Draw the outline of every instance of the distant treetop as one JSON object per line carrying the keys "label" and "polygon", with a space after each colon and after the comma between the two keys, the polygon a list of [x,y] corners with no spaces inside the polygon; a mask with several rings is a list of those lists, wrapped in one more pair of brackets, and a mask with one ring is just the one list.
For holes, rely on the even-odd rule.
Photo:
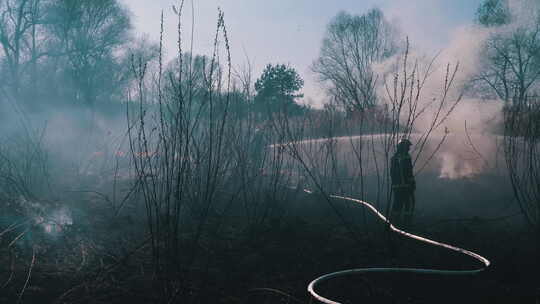
{"label": "distant treetop", "polygon": [[255,104],[259,111],[269,114],[273,112],[284,110],[284,106],[289,113],[294,114],[301,110],[301,106],[296,103],[296,99],[304,96],[298,92],[302,89],[304,82],[295,69],[285,64],[275,64],[277,65],[268,64],[260,77],[255,83],[256,96],[255,97]]}
{"label": "distant treetop", "polygon": [[506,0],[485,0],[480,6],[477,11],[477,22],[482,25],[489,27],[494,26],[498,26],[503,25],[509,23],[511,18],[509,9],[508,4]]}

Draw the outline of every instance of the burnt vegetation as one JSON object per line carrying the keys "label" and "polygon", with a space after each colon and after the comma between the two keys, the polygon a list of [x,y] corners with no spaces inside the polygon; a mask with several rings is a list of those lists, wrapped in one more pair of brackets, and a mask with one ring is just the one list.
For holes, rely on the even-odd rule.
{"label": "burnt vegetation", "polygon": [[[369,267],[404,267],[466,270],[477,266],[469,258],[390,233],[388,227],[365,208],[331,197],[336,194],[368,201],[385,215],[390,214],[392,195],[388,164],[398,142],[404,136],[413,140],[412,157],[417,184],[417,208],[410,231],[478,252],[491,260],[492,266],[478,275],[452,276],[406,273],[376,273],[338,278],[322,285],[319,292],[341,303],[536,303],[540,298],[537,274],[540,269],[540,125],[540,10],[520,19],[506,0],[484,0],[478,9],[475,27],[488,31],[474,72],[463,73],[459,62],[448,63],[416,54],[408,37],[377,8],[360,15],[341,12],[328,23],[319,54],[311,66],[327,95],[321,108],[302,104],[304,80],[292,64],[268,63],[258,77],[253,77],[250,60],[242,67],[232,60],[226,13],[217,9],[215,36],[205,38],[214,46],[209,54],[194,54],[184,34],[184,0],[171,7],[177,20],[178,47],[170,60],[164,53],[164,14],[157,43],[135,36],[129,10],[116,0],[0,0],[0,303],[313,303],[306,289],[310,281],[323,274],[343,269]],[[452,115],[473,101],[478,102],[480,110],[496,107],[495,116],[471,128],[470,121],[458,120],[461,132],[455,132]]]}

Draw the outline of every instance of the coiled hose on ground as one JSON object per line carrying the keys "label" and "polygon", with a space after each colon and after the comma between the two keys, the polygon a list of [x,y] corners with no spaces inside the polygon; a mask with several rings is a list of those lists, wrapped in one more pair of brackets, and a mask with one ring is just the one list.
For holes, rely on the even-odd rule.
{"label": "coiled hose on ground", "polygon": [[[490,261],[484,257],[474,252],[423,237],[398,229],[381,213],[372,205],[364,201],[348,197],[335,195],[330,195],[331,198],[339,199],[361,204],[366,207],[387,224],[391,230],[397,233],[416,240],[461,253],[471,257],[477,260],[484,265],[480,268],[469,270],[446,270],[415,268],[361,268],[345,270],[331,273],[321,276],[310,282],[307,289],[311,296],[323,303],[332,304],[340,304],[340,303],[327,298],[317,293],[315,289],[321,282],[338,277],[371,272],[402,272],[413,273],[432,274],[455,275],[465,275],[476,274],[484,270],[490,265]],[[304,188],[304,192],[310,194],[313,192]]]}

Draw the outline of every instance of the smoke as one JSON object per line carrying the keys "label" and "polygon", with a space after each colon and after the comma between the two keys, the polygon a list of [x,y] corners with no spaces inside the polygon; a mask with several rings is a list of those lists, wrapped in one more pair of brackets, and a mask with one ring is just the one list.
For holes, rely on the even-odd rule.
{"label": "smoke", "polygon": [[536,23],[539,17],[540,2],[536,0],[506,0],[510,14],[511,19],[511,23],[505,27],[509,27],[534,26]]}
{"label": "smoke", "polygon": [[53,236],[57,236],[62,233],[66,226],[67,227],[73,225],[73,219],[71,215],[71,211],[65,207],[52,211],[48,216],[44,218],[44,220],[41,224],[45,232]]}
{"label": "smoke", "polygon": [[[436,132],[443,132],[449,130],[453,132],[464,132],[465,120],[471,129],[481,133],[492,132],[492,126],[486,123],[499,119],[502,107],[502,103],[498,101],[486,101],[475,97],[468,90],[473,80],[479,73],[482,63],[481,57],[485,43],[493,31],[475,26],[463,26],[455,31],[450,42],[441,52],[434,56],[427,55],[421,50],[415,47],[414,41],[411,41],[407,56],[407,73],[409,78],[416,66],[416,77],[422,84],[417,109],[426,109],[416,122],[414,127],[419,133],[428,130],[438,110],[439,102],[444,99],[445,103],[441,112],[446,113],[452,110],[450,115]],[[383,81],[379,83],[378,92],[384,103],[391,103],[387,87],[393,88],[393,77],[398,76],[399,83],[405,81],[405,76],[403,64],[404,54],[400,53],[373,67],[378,75],[382,75]],[[446,93],[444,86],[447,79],[452,79],[452,85]],[[460,100],[456,107],[453,106]],[[457,69],[454,75],[453,69]],[[414,93],[418,92],[415,87]]]}
{"label": "smoke", "polygon": [[[461,178],[477,174],[492,164],[497,163],[497,135],[501,133],[503,121],[502,116],[503,101],[498,99],[486,100],[476,85],[486,63],[485,52],[487,41],[496,35],[503,35],[507,36],[521,28],[536,28],[539,18],[540,2],[532,0],[507,0],[511,23],[500,26],[486,27],[474,24],[459,27],[450,35],[451,39],[436,56],[430,56],[415,46],[415,41],[410,41],[407,70],[409,78],[416,64],[418,68],[418,76],[420,80],[427,74],[426,82],[422,86],[418,108],[427,110],[415,121],[414,132],[426,133],[437,114],[439,102],[446,97],[446,103],[442,110],[443,114],[451,110],[451,115],[434,131],[431,141],[438,142],[445,134],[448,138],[441,151],[435,157],[441,164],[440,178]],[[392,90],[393,80],[398,74],[399,83],[405,80],[403,64],[404,54],[400,53],[375,66],[376,73],[384,80],[379,82],[378,93],[384,102],[389,103],[388,85]],[[452,86],[445,97],[444,83],[457,65],[457,70]],[[467,156],[470,152],[472,145],[475,151],[472,158]],[[431,149],[436,149],[436,145],[429,145]],[[453,108],[456,100],[461,101]],[[423,151],[429,155],[433,151]]]}
{"label": "smoke", "polygon": [[58,205],[72,199],[72,193],[80,193],[76,199],[81,201],[87,198],[84,191],[109,192],[114,179],[129,174],[129,157],[117,157],[117,151],[129,152],[125,138],[127,127],[125,114],[119,113],[105,115],[75,106],[63,106],[32,113],[24,113],[9,111],[9,107],[5,107],[4,114],[9,113],[1,123],[2,131],[0,138],[0,157],[4,160],[0,164],[0,199],[19,206],[22,210],[23,217],[32,219],[32,225],[39,228],[44,234],[54,237],[61,235],[65,227],[73,224],[72,216],[73,208],[84,208],[78,204]]}
{"label": "smoke", "polygon": [[[479,77],[489,63],[486,59],[486,47],[490,37],[500,36],[508,37],[520,29],[532,29],[538,26],[540,2],[533,0],[506,0],[511,23],[487,27],[475,24],[458,27],[451,35],[448,42],[434,59],[415,46],[415,41],[410,41],[408,72],[417,64],[420,78],[429,73],[426,81],[423,85],[419,101],[419,107],[427,109],[415,123],[414,128],[416,132],[423,133],[429,129],[438,109],[438,102],[443,98],[445,78],[457,66],[457,72],[447,96],[447,102],[442,112],[453,111],[434,133],[432,141],[436,141],[444,135],[451,135],[445,144],[444,153],[439,153],[436,157],[442,163],[440,177],[455,178],[470,176],[482,171],[486,163],[497,163],[497,136],[502,130],[502,109],[505,102],[499,99],[487,100],[477,86]],[[396,74],[403,78],[403,54],[399,54],[375,67],[376,72],[386,80],[386,85],[391,84]],[[377,93],[384,99],[388,99],[387,89],[382,81]],[[478,158],[470,158],[466,155],[473,144]],[[459,105],[452,109],[453,102],[460,99]],[[431,64],[431,71],[426,70]],[[490,135],[493,140],[486,140]]]}
{"label": "smoke", "polygon": [[454,179],[466,177],[471,176],[476,172],[474,167],[468,162],[463,162],[458,159],[460,158],[455,157],[455,154],[445,153],[441,153],[440,158],[442,166],[441,168],[439,177],[442,178]]}
{"label": "smoke", "polygon": [[[461,97],[461,101],[448,118],[436,132],[449,131],[465,134],[465,121],[467,125],[467,131],[482,133],[497,133],[501,130],[496,126],[502,124],[502,114],[503,100],[487,100],[479,94],[475,85],[479,82],[478,78],[487,63],[485,48],[489,38],[498,35],[508,36],[520,28],[536,28],[539,20],[540,2],[533,0],[506,0],[507,5],[510,16],[510,23],[500,26],[493,26],[487,27],[475,24],[464,25],[456,28],[450,34],[442,33],[443,36],[449,36],[448,42],[440,47],[440,51],[435,56],[426,54],[423,49],[417,46],[423,43],[411,39],[408,57],[408,72],[410,76],[415,64],[418,64],[418,75],[421,80],[425,74],[429,74],[422,88],[419,108],[427,107],[427,111],[417,121],[414,128],[419,132],[423,132],[428,129],[437,111],[437,102],[443,98],[444,86],[448,66],[451,73],[457,65],[458,69],[447,99],[447,104],[443,112],[450,110],[454,101]],[[384,81],[379,81],[378,95],[388,102],[387,85],[392,86],[393,77],[397,74],[403,77],[403,53],[400,53],[374,66],[375,71]],[[410,22],[411,16],[419,17],[417,12],[397,12],[390,7],[388,14],[398,23],[406,21]],[[412,39],[422,39],[416,28],[408,26],[413,32]],[[441,13],[440,7],[434,4],[437,12]],[[437,28],[437,22],[432,26]]]}
{"label": "smoke", "polygon": [[20,196],[15,205],[23,219],[28,222],[28,226],[35,229],[37,228],[47,236],[53,239],[58,237],[68,228],[74,223],[71,211],[67,207],[63,206],[60,207],[52,206],[28,199],[23,196]]}

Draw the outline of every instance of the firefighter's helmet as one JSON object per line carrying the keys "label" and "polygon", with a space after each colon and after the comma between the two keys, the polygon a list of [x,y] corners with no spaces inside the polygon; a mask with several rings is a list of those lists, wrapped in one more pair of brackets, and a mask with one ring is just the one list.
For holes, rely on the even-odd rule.
{"label": "firefighter's helmet", "polygon": [[406,138],[402,138],[397,145],[398,148],[408,148],[412,145],[411,141]]}

